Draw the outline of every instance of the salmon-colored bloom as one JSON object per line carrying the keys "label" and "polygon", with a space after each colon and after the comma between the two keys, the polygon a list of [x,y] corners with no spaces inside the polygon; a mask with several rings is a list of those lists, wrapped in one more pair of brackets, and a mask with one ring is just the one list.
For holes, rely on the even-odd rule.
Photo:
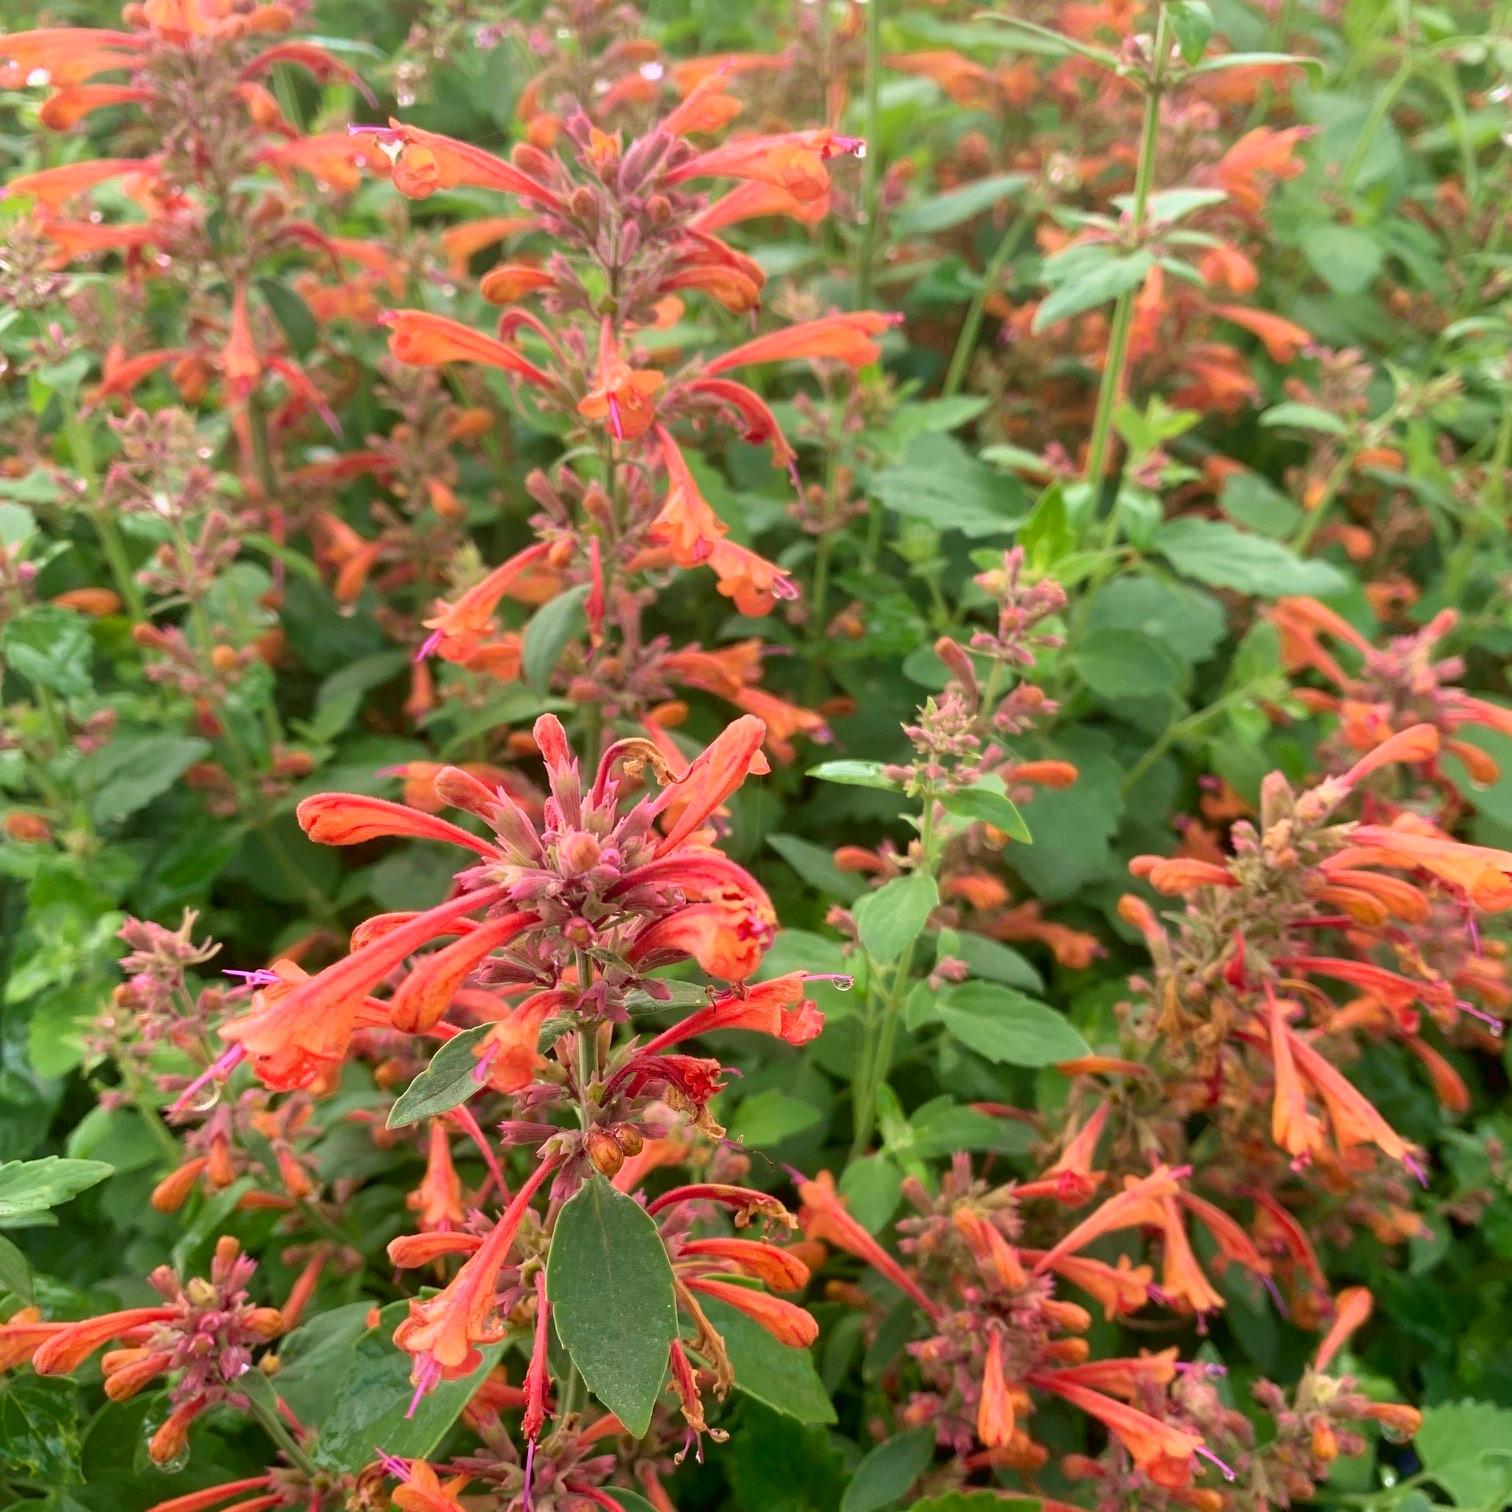
{"label": "salmon-colored bloom", "polygon": [[790,973],[720,997],[657,1035],[644,1048],[646,1052],[655,1052],[693,1036],[721,1030],[744,1029],[766,1034],[797,1046],[808,1042],[821,1032],[824,1021],[822,1013],[803,995],[807,979],[804,973]]}
{"label": "salmon-colored bloom", "polygon": [[254,997],[252,1011],[224,1025],[220,1035],[252,1060],[255,1073],[269,1086],[281,1090],[307,1085],[342,1061],[367,994],[413,951],[477,909],[490,907],[504,896],[503,888],[489,887],[453,899],[402,923],[310,978],[289,962],[275,966],[280,983],[261,989]]}
{"label": "salmon-colored bloom", "polygon": [[1197,1435],[1161,1421],[1148,1414],[1080,1384],[1073,1370],[1032,1372],[1027,1378],[1029,1384],[1057,1395],[1100,1422],[1123,1444],[1139,1469],[1159,1485],[1178,1490],[1191,1484],[1195,1466],[1193,1461],[1202,1441]]}
{"label": "salmon-colored bloom", "polygon": [[1335,1317],[1319,1347],[1314,1361],[1317,1371],[1325,1371],[1353,1334],[1368,1321],[1373,1311],[1373,1296],[1369,1289],[1361,1286],[1352,1286],[1340,1291],[1334,1300]]}
{"label": "salmon-colored bloom", "polygon": [[881,351],[874,338],[899,322],[897,317],[868,310],[832,315],[796,324],[754,339],[713,358],[703,369],[709,378],[750,364],[806,358],[840,361],[857,370],[877,360]]}
{"label": "salmon-colored bloom", "polygon": [[504,160],[465,142],[392,120],[388,127],[351,127],[351,133],[372,139],[392,162],[393,182],[399,192],[411,198],[425,198],[440,190],[465,186],[497,190],[557,212],[565,208],[560,197],[544,184]]}
{"label": "salmon-colored bloom", "polygon": [[412,1416],[421,1396],[442,1379],[455,1379],[476,1369],[481,1359],[477,1346],[502,1339],[506,1326],[494,1308],[496,1282],[532,1198],[559,1163],[559,1156],[542,1161],[521,1187],[482,1244],[463,1265],[447,1287],[432,1297],[410,1301],[408,1317],[395,1329],[394,1343],[413,1358],[412,1382],[417,1388],[409,1410]]}
{"label": "salmon-colored bloom", "polygon": [[[6,196],[30,196],[45,205],[56,207],[73,196],[104,182],[129,174],[150,171],[150,160],[122,158],[79,161],[18,176],[7,183],[4,190]],[[0,48],[4,47],[5,39],[0,37]]]}
{"label": "salmon-colored bloom", "polygon": [[713,1297],[737,1309],[758,1323],[777,1341],[794,1348],[807,1348],[818,1337],[818,1324],[807,1311],[790,1302],[753,1288],[717,1280],[707,1276],[687,1276],[684,1283],[689,1290]]}
{"label": "salmon-colored bloom", "polygon": [[555,380],[521,354],[516,347],[487,336],[471,327],[450,318],[410,309],[388,312],[382,319],[390,330],[389,347],[395,359],[412,366],[435,366],[455,361],[472,362],[496,368],[535,386],[550,390],[556,387]]}
{"label": "salmon-colored bloom", "polygon": [[801,1182],[798,1188],[801,1204],[799,1222],[806,1236],[845,1250],[868,1265],[933,1318],[940,1311],[939,1306],[858,1221],[850,1214],[836,1189],[833,1177],[827,1172],[820,1172],[816,1178]]}
{"label": "salmon-colored bloom", "polygon": [[601,327],[595,387],[578,403],[576,411],[586,419],[606,420],[615,440],[635,440],[653,425],[656,417],[652,397],[665,383],[664,375],[652,369],[632,369],[621,356],[612,321],[605,317]]}
{"label": "salmon-colored bloom", "polygon": [[1002,1333],[994,1327],[990,1331],[976,1420],[977,1438],[988,1449],[1006,1447],[1012,1440],[1015,1429],[1015,1412],[1003,1368]]}

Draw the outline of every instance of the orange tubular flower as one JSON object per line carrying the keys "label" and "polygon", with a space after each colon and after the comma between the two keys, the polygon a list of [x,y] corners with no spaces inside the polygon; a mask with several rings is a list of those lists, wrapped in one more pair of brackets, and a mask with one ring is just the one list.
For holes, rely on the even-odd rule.
{"label": "orange tubular flower", "polygon": [[543,269],[526,264],[505,264],[494,268],[484,276],[479,285],[479,291],[483,298],[491,304],[502,305],[514,303],[528,294],[555,287],[555,279]]}
{"label": "orange tubular flower", "polygon": [[752,1288],[701,1276],[687,1276],[683,1282],[689,1290],[713,1297],[734,1307],[758,1323],[777,1341],[794,1348],[808,1348],[818,1337],[818,1324],[808,1312],[792,1303]]}
{"label": "orange tubular flower", "polygon": [[546,186],[509,163],[471,144],[391,120],[389,127],[352,127],[353,134],[371,137],[392,161],[394,186],[409,198],[425,198],[438,191],[463,186],[490,189],[516,196],[558,213],[566,210],[560,198]]}
{"label": "orange tubular flower", "polygon": [[424,1033],[433,1027],[445,1013],[468,975],[496,950],[539,920],[534,913],[515,913],[489,920],[421,961],[396,991],[390,1003],[390,1020],[395,1028],[408,1033]]}
{"label": "orange tubular flower", "polygon": [[[43,204],[55,207],[75,195],[96,185],[127,174],[151,170],[150,160],[123,158],[81,161],[18,176],[7,183],[4,191],[6,196],[30,196]],[[0,37],[0,49],[4,48],[7,39]]]}
{"label": "orange tubular flower", "polygon": [[807,358],[841,361],[857,370],[877,360],[881,350],[873,338],[898,323],[898,318],[870,310],[828,316],[790,326],[740,345],[712,359],[705,367],[704,375],[714,377],[738,367],[759,363]]}
{"label": "orange tubular flower", "polygon": [[91,1355],[112,1340],[132,1337],[135,1331],[174,1317],[173,1308],[158,1306],[128,1309],[65,1325],[42,1342],[32,1357],[32,1367],[40,1375],[66,1374],[77,1368]]}
{"label": "orange tubular flower", "polygon": [[719,177],[753,180],[776,186],[800,201],[813,201],[828,193],[831,181],[823,163],[835,154],[858,152],[864,145],[859,139],[841,136],[827,128],[776,135],[736,139],[695,156],[666,175],[667,182],[675,184],[698,178]]}
{"label": "orange tubular flower", "polygon": [[470,848],[487,859],[496,859],[498,848],[443,819],[396,802],[357,794],[327,793],[302,800],[295,813],[301,826],[312,842],[329,845],[357,845],[381,838],[409,838],[438,840]]}
{"label": "orange tubular flower", "polygon": [[253,1061],[253,1070],[265,1084],[279,1091],[309,1085],[325,1070],[341,1063],[367,993],[414,950],[448,930],[471,912],[490,907],[504,896],[504,888],[490,887],[456,898],[411,918],[312,977],[297,981],[286,978],[280,985],[258,991],[252,1012],[222,1027],[221,1036]]}
{"label": "orange tubular flower", "polygon": [[769,1035],[793,1045],[805,1044],[817,1036],[824,1026],[823,1016],[812,1002],[804,998],[805,974],[791,973],[733,993],[726,994],[656,1036],[644,1048],[646,1053],[656,1052],[688,1038],[717,1030],[742,1029]]}
{"label": "orange tubular flower", "polygon": [[601,327],[596,386],[578,403],[577,410],[585,419],[607,420],[612,434],[619,441],[636,439],[655,423],[655,409],[650,397],[666,382],[663,374],[651,369],[632,369],[621,357],[612,321],[605,317]]}
{"label": "orange tubular flower", "polygon": [[555,380],[521,354],[518,349],[452,319],[417,310],[399,310],[386,313],[382,318],[390,330],[390,351],[396,360],[412,366],[435,366],[454,361],[471,362],[493,367],[543,389],[555,389]]}
{"label": "orange tubular flower", "polygon": [[799,1290],[808,1282],[810,1274],[808,1266],[794,1254],[764,1242],[737,1238],[706,1238],[684,1240],[678,1248],[678,1256],[727,1261],[759,1279],[768,1287],[783,1291]]}
{"label": "orange tubular flower", "polygon": [[1015,1412],[1003,1368],[1001,1330],[994,1328],[990,1333],[976,1422],[977,1438],[988,1449],[1006,1447],[1013,1439],[1015,1427]]}
{"label": "orange tubular flower", "polygon": [[45,74],[49,83],[60,86],[74,85],[100,73],[133,67],[146,39],[139,33],[90,28],[48,28],[0,35],[0,80],[10,87],[6,65],[12,65],[18,83],[37,73]]}
{"label": "orange tubular flower", "polygon": [[800,1224],[806,1236],[845,1250],[868,1265],[913,1301],[930,1317],[936,1317],[941,1309],[901,1266],[847,1210],[830,1173],[822,1171],[815,1179],[802,1181],[798,1188],[801,1203]]}
{"label": "orange tubular flower", "polygon": [[1175,1427],[1079,1383],[1073,1370],[1034,1372],[1026,1378],[1029,1384],[1057,1395],[1101,1423],[1125,1446],[1138,1468],[1157,1484],[1174,1490],[1190,1486],[1195,1468],[1194,1460],[1202,1441],[1197,1435]]}
{"label": "orange tubular flower", "polygon": [[1319,1371],[1325,1371],[1352,1335],[1368,1321],[1373,1311],[1373,1295],[1366,1287],[1356,1286],[1342,1289],[1335,1299],[1335,1317],[1317,1352],[1313,1368]]}
{"label": "orange tubular flower", "polygon": [[421,1396],[442,1379],[455,1379],[476,1369],[481,1359],[476,1345],[492,1343],[503,1337],[505,1323],[495,1315],[494,1298],[497,1277],[505,1264],[516,1233],[532,1198],[560,1162],[559,1157],[544,1160],[524,1183],[488,1235],[444,1290],[429,1298],[411,1300],[408,1317],[395,1329],[394,1343],[413,1358],[412,1382],[416,1388],[409,1412],[412,1416]]}

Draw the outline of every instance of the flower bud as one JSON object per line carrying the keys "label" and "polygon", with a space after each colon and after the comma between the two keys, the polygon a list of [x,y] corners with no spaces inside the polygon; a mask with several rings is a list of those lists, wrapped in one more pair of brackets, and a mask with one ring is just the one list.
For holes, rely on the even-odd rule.
{"label": "flower bud", "polygon": [[615,1175],[623,1164],[626,1154],[612,1134],[601,1128],[596,1128],[588,1132],[585,1143],[589,1159],[599,1173],[607,1177]]}

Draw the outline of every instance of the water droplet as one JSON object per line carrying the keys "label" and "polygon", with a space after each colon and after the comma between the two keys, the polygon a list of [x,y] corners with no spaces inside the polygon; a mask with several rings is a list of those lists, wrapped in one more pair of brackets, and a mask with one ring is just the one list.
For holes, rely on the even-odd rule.
{"label": "water droplet", "polygon": [[186,1110],[197,1113],[205,1112],[215,1107],[221,1096],[222,1083],[217,1079],[212,1079],[199,1089],[182,1105]]}
{"label": "water droplet", "polygon": [[861,143],[854,151],[854,156],[858,159],[862,159],[866,158],[868,149],[865,143]]}

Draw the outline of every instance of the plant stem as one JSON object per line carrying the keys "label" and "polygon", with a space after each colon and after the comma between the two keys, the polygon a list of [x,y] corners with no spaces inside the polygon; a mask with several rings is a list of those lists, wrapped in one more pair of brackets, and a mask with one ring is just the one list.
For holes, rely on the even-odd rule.
{"label": "plant stem", "polygon": [[294,1439],[285,1426],[254,1396],[249,1395],[247,1401],[252,1415],[268,1435],[294,1466],[307,1476],[313,1477],[318,1473],[314,1463]]}
{"label": "plant stem", "polygon": [[[1136,292],[1130,288],[1118,296],[1110,332],[1109,350],[1101,381],[1090,440],[1086,478],[1095,489],[1103,482],[1112,431],[1113,414],[1123,389]],[[1169,40],[1167,12],[1163,4],[1158,9],[1144,109],[1142,130],[1130,216],[1129,240],[1137,248],[1142,236],[1153,179]],[[1103,532],[1103,545],[1111,545],[1117,535],[1117,499],[1111,504]]]}
{"label": "plant stem", "polygon": [[1032,207],[1025,206],[1025,212],[1012,219],[983,273],[982,284],[966,314],[941,389],[941,397],[953,397],[963,382],[985,313],[985,306],[1006,266],[1022,244],[1024,236],[1034,220]]}
{"label": "plant stem", "polygon": [[881,28],[882,0],[870,0],[867,5],[864,104],[865,171],[862,200],[863,226],[857,266],[856,303],[858,309],[869,308],[872,296],[874,268],[879,230],[882,172],[879,144],[879,91],[882,66]]}
{"label": "plant stem", "polygon": [[87,511],[119,593],[132,621],[140,624],[146,618],[144,601],[129,560],[122,537],[114,519],[103,506],[100,499],[98,471],[91,436],[75,405],[70,402],[65,405],[64,429],[74,467],[85,481],[89,503]]}
{"label": "plant stem", "polygon": [[[875,1126],[878,1092],[890,1069],[899,1020],[911,978],[911,970],[917,947],[917,937],[903,949],[881,1004],[880,1027],[874,1042],[862,1047],[862,1074],[854,1085],[853,1144],[850,1158],[855,1159],[866,1152]],[[926,787],[922,795],[923,803],[919,826],[921,854],[919,873],[933,876],[935,867],[934,846],[934,795],[932,787]],[[869,1016],[866,1027],[870,1041],[870,1031],[877,1023],[876,1016]]]}

